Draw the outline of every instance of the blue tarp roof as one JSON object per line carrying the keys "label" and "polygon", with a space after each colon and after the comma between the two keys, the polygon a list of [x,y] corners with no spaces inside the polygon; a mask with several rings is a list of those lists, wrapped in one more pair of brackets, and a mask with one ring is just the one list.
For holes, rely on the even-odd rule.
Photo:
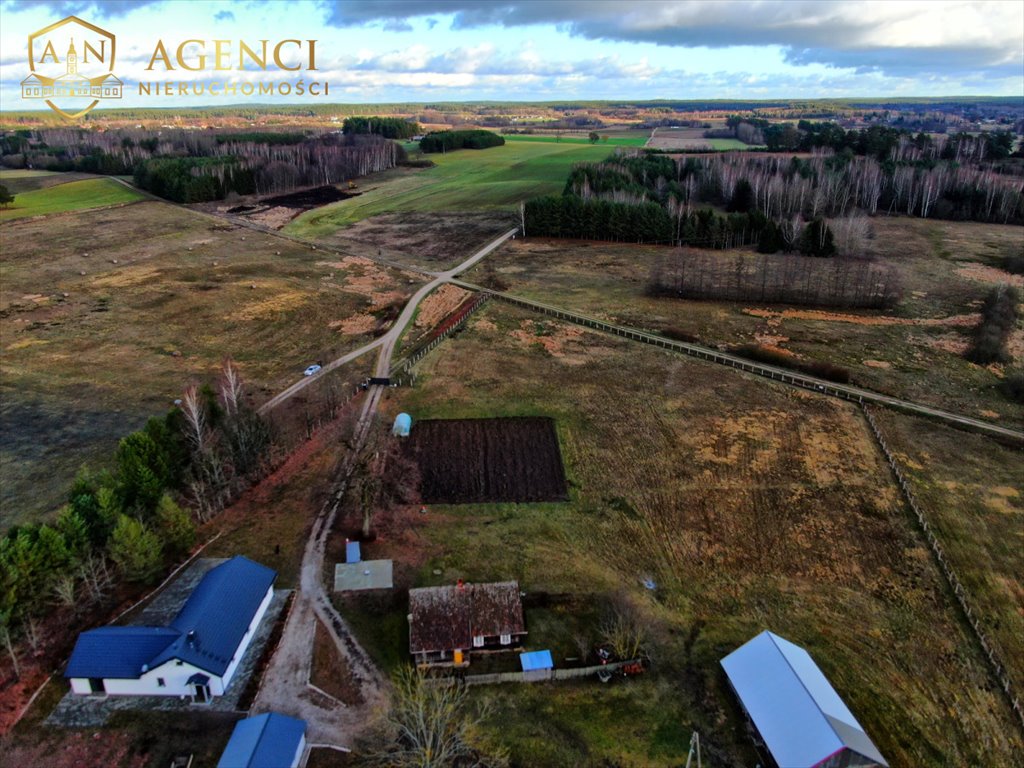
{"label": "blue tarp roof", "polygon": [[136,679],[141,676],[144,665],[150,664],[152,660],[179,638],[180,633],[175,630],[158,627],[134,626],[112,626],[99,628],[84,632],[79,636],[65,673],[65,677],[86,678],[107,678]]}
{"label": "blue tarp roof", "polygon": [[553,662],[550,650],[544,650],[542,651],[528,652],[519,654],[523,672],[538,670],[553,669]]}
{"label": "blue tarp roof", "polygon": [[848,749],[887,767],[885,760],[818,667],[805,650],[766,630],[724,658],[721,664],[743,705],[778,765],[788,768],[810,768],[836,752]]}
{"label": "blue tarp roof", "polygon": [[359,563],[361,560],[361,549],[359,541],[348,541],[346,544],[346,563]]}
{"label": "blue tarp roof", "polygon": [[106,627],[85,632],[80,635],[65,674],[66,677],[123,678],[137,679],[142,673],[143,664],[153,668],[172,659],[179,659],[219,676],[224,674],[267,591],[276,579],[276,572],[242,556],[237,556],[210,570],[199,583],[169,627]]}
{"label": "blue tarp roof", "polygon": [[412,419],[410,415],[406,413],[399,413],[395,420],[393,428],[393,434],[402,436],[406,436],[409,434],[412,424]]}
{"label": "blue tarp roof", "polygon": [[270,713],[244,719],[238,722],[216,768],[290,768],[305,732],[305,721],[274,713]]}

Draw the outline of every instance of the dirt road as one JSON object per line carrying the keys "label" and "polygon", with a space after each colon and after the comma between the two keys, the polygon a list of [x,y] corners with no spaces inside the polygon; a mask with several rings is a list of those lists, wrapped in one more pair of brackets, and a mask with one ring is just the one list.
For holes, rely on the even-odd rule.
{"label": "dirt road", "polygon": [[389,331],[385,335],[366,345],[344,355],[328,363],[317,373],[297,381],[262,405],[259,410],[260,414],[265,414],[331,371],[379,347],[381,348],[373,376],[385,378],[389,375],[394,350],[404,330],[412,319],[420,302],[440,285],[452,281],[460,274],[466,271],[518,232],[518,228],[514,228],[497,238],[451,270],[435,273],[422,273],[433,275],[433,279],[417,290],[407,303]]}
{"label": "dirt road", "polygon": [[[264,674],[261,688],[252,708],[254,712],[276,711],[304,719],[307,723],[307,738],[314,743],[350,748],[352,740],[386,698],[386,682],[343,618],[335,608],[324,585],[324,556],[327,541],[360,452],[372,425],[384,390],[381,385],[369,388],[361,409],[353,438],[353,448],[343,465],[330,496],[316,517],[303,554],[299,587],[279,644]],[[360,688],[364,705],[350,707],[322,695],[308,685],[316,620],[323,624]],[[413,295],[392,327],[385,336],[326,365],[322,372],[327,372],[376,348],[380,349],[375,371],[376,376],[388,377],[395,346],[423,298],[440,285],[451,280],[489,254],[518,231],[513,229],[490,243],[453,269],[438,274]],[[268,410],[304,388],[314,377],[306,377],[272,399],[261,410]]]}

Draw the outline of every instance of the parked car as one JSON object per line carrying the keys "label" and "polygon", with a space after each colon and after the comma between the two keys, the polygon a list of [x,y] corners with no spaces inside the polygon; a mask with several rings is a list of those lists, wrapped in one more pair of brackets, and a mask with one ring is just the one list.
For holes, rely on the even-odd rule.
{"label": "parked car", "polygon": [[306,368],[304,372],[304,376],[311,376],[320,371],[322,366],[318,364],[313,364]]}

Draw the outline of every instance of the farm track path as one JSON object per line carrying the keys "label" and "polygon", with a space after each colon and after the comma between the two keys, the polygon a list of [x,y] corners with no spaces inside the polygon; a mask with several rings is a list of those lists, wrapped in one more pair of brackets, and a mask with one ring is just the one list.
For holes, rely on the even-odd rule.
{"label": "farm track path", "polygon": [[[352,442],[329,497],[315,518],[304,550],[295,602],[286,622],[280,642],[264,674],[261,689],[252,707],[253,711],[279,711],[306,719],[310,741],[320,744],[350,748],[353,736],[362,730],[386,697],[387,683],[332,602],[324,584],[324,562],[326,545],[360,453],[366,442],[385,388],[376,384],[370,387],[360,412]],[[324,626],[359,687],[364,703],[358,707],[349,707],[316,694],[310,686],[308,677],[312,656],[316,619]],[[387,334],[374,342],[329,364],[334,367],[379,347],[376,375],[386,377],[390,371],[395,346],[422,299],[439,286],[450,281],[485,257],[514,234],[518,229],[512,229],[475,253],[456,267],[438,274],[415,293]],[[282,394],[290,396],[303,387],[294,385]],[[304,386],[313,376],[296,383]]]}

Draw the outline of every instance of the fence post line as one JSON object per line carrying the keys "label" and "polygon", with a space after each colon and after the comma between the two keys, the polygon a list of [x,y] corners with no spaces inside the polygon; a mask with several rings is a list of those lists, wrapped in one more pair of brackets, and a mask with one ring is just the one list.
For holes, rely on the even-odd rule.
{"label": "fence post line", "polygon": [[981,627],[980,616],[976,616],[967,599],[967,594],[960,580],[946,560],[943,550],[911,492],[894,456],[889,449],[876,422],[867,406],[861,397],[860,406],[872,433],[882,451],[893,474],[897,478],[904,500],[917,519],[927,543],[939,565],[939,569],[953,593],[955,601],[963,613],[989,664],[990,670],[998,683],[1002,684],[1012,709],[1017,715],[1020,726],[1024,730],[1024,713],[1018,705],[1010,682],[1006,675],[1000,658]]}

